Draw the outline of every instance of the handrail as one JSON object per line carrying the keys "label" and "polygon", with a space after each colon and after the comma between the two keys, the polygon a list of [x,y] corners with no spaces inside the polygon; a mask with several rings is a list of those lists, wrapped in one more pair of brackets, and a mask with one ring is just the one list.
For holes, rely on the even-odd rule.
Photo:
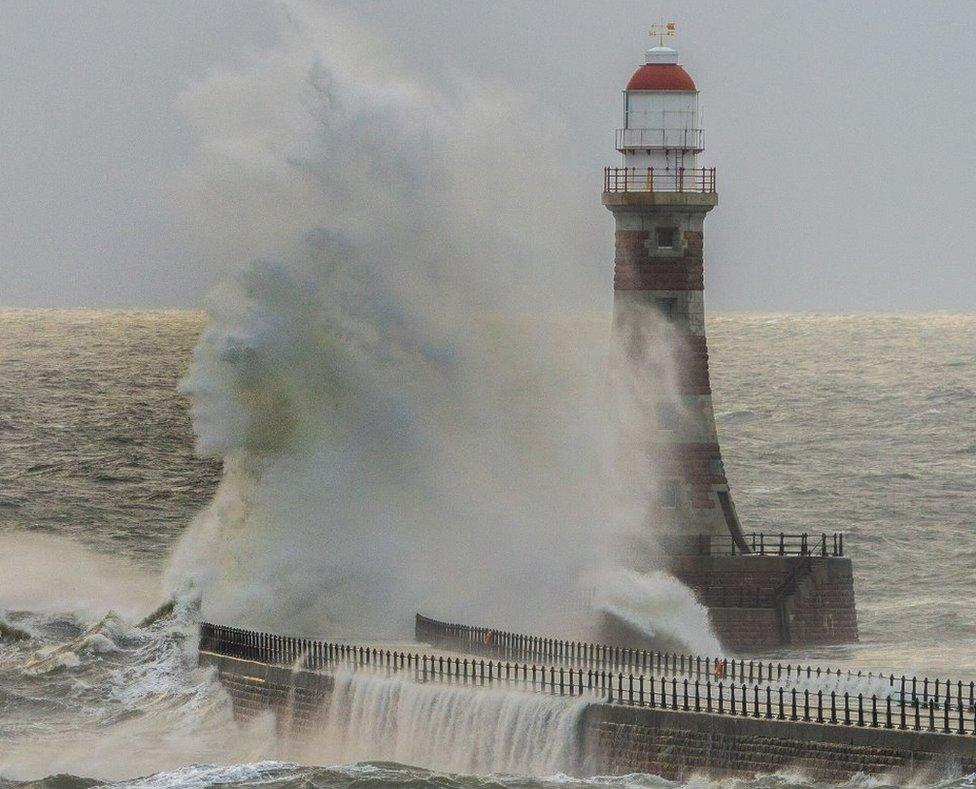
{"label": "handrail", "polygon": [[654,651],[589,642],[573,641],[504,631],[486,627],[448,623],[426,617],[418,613],[415,622],[415,639],[440,648],[509,659],[551,661],[568,665],[649,674],[685,676],[700,679],[714,674],[751,685],[760,685],[776,682],[811,682],[830,678],[884,682],[900,700],[899,705],[913,702],[943,704],[954,687],[968,708],[976,705],[976,682],[970,681],[967,686],[960,680],[922,677],[847,670],[827,667],[717,656],[706,656]]}
{"label": "handrail", "polygon": [[844,534],[839,532],[827,534],[751,532],[743,535],[747,551],[729,534],[714,535],[700,534],[681,539],[674,539],[666,542],[665,546],[668,553],[675,555],[698,555],[702,556],[727,555],[844,557]]}
{"label": "handrail", "polygon": [[438,681],[478,687],[490,686],[497,682],[551,695],[578,697],[589,695],[605,699],[608,703],[680,711],[836,725],[936,732],[953,735],[976,735],[976,710],[969,719],[963,706],[944,704],[937,721],[935,702],[923,706],[916,700],[909,713],[906,704],[894,709],[891,698],[867,697],[863,694],[843,693],[805,690],[753,686],[751,695],[746,684],[724,679],[684,679],[638,675],[610,671],[534,664],[386,650],[381,648],[297,638],[206,623],[200,623],[200,649],[202,653],[286,666],[300,670],[344,669],[354,671],[358,669],[385,670],[388,675],[405,674],[417,681]]}
{"label": "handrail", "polygon": [[773,592],[773,600],[778,616],[783,643],[791,643],[790,623],[786,608],[787,598],[796,592],[799,582],[807,577],[812,571],[812,561],[809,555],[803,555],[799,562],[795,563],[786,577]]}
{"label": "handrail", "polygon": [[683,128],[679,127],[659,128],[635,127],[616,129],[616,146],[617,150],[630,149],[675,149],[695,151],[704,150],[703,129]]}
{"label": "handrail", "polygon": [[678,167],[673,169],[625,167],[605,167],[604,172],[604,192],[661,192],[716,193],[716,168],[690,168]]}

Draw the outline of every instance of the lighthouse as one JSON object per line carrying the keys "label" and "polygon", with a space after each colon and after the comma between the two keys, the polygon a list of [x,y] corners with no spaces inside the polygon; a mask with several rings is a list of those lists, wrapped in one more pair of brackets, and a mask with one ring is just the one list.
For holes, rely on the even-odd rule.
{"label": "lighthouse", "polygon": [[[631,447],[633,456],[647,455],[632,465],[653,464],[651,490],[646,491],[647,517],[665,551],[683,553],[703,543],[724,543],[748,552],[727,482],[715,426],[709,380],[703,285],[703,226],[706,215],[718,204],[715,168],[705,167],[699,92],[675,50],[662,44],[646,51],[643,63],[633,72],[623,92],[621,127],[616,130],[616,147],[621,157],[620,165],[605,169],[603,203],[612,213],[615,221],[614,322],[618,337],[626,333],[633,365],[644,364],[648,353],[668,353],[674,383],[662,389],[645,414],[649,429],[640,432],[641,447]],[[661,34],[673,32],[673,25]]]}
{"label": "lighthouse", "polygon": [[[693,590],[699,602],[708,608],[713,627],[726,647],[757,649],[785,645],[846,643],[858,640],[852,563],[844,554],[843,534],[744,532],[732,499],[718,439],[711,393],[705,319],[704,221],[718,203],[717,170],[706,163],[699,91],[675,49],[663,44],[675,29],[670,22],[651,32],[660,37],[631,75],[623,91],[621,121],[614,140],[621,161],[604,169],[602,203],[612,214],[615,227],[613,323],[615,340],[611,368],[612,391],[616,396],[619,492],[637,527],[622,550],[626,562],[639,572],[664,567]],[[608,614],[603,623],[609,637],[626,644],[640,638],[625,621]]]}

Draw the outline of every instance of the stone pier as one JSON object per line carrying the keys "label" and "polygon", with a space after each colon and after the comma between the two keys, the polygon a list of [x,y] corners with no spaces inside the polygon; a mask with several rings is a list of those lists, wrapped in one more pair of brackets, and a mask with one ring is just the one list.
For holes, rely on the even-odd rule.
{"label": "stone pier", "polygon": [[[973,688],[953,690],[922,705],[903,696],[894,707],[889,696],[882,700],[844,697],[841,711],[837,697],[820,695],[812,706],[809,692],[797,695],[795,682],[786,694],[782,685],[773,690],[770,680],[783,680],[770,663],[765,679],[742,667],[713,679],[709,662],[702,663],[674,655],[653,656],[630,649],[530,637],[483,628],[449,625],[417,616],[417,632],[440,648],[474,649],[456,652],[405,652],[288,637],[205,624],[201,626],[200,665],[213,667],[233,701],[235,716],[243,722],[268,711],[275,716],[281,737],[301,737],[320,723],[332,700],[335,673],[342,671],[424,684],[437,684],[467,692],[498,690],[558,697],[568,703],[588,701],[579,718],[574,769],[590,775],[645,772],[680,781],[695,775],[749,777],[793,768],[812,780],[843,781],[858,773],[908,780],[909,775],[938,777],[976,773],[976,719],[973,710]],[[511,659],[520,654],[537,656],[531,664]],[[557,732],[539,730],[540,744]],[[792,680],[803,677],[798,666]],[[483,658],[494,651],[500,659]]]}

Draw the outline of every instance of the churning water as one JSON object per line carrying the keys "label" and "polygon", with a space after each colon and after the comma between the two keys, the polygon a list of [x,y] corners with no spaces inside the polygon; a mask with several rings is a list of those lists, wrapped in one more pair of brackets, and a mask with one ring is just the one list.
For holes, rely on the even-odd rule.
{"label": "churning water", "polygon": [[[135,786],[423,786],[674,785],[652,776],[572,780],[576,708],[547,699],[452,688],[425,688],[360,677],[342,679],[344,719],[323,719],[317,738],[298,749],[277,740],[270,719],[235,725],[226,696],[208,672],[195,668],[193,611],[182,609],[144,628],[134,624],[162,600],[166,558],[192,517],[213,496],[220,468],[194,456],[186,402],[174,392],[202,326],[202,317],[191,313],[0,311],[0,664],[0,787],[48,777],[45,786],[89,786],[116,780]],[[855,565],[862,644],[802,655],[833,664],[961,677],[976,675],[976,613],[971,589],[976,550],[972,489],[976,468],[976,316],[719,315],[709,319],[713,380],[720,432],[736,502],[747,528],[789,532],[843,530]],[[734,783],[752,788],[806,785],[801,776],[787,774]],[[606,341],[603,321],[566,317],[594,345]],[[525,747],[543,731],[545,748]]]}

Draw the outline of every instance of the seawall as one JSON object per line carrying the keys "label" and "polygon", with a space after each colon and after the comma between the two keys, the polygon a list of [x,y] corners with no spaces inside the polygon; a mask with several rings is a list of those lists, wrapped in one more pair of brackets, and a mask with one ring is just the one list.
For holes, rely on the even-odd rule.
{"label": "seawall", "polygon": [[[738,694],[726,683],[724,701],[718,684],[680,681],[672,675],[657,682],[648,674],[649,687],[620,672],[570,671],[554,665],[525,664],[480,659],[384,651],[369,647],[336,645],[204,625],[210,629],[202,638],[200,665],[213,666],[232,699],[236,718],[246,720],[266,711],[274,713],[281,736],[298,737],[320,724],[333,699],[334,672],[342,670],[439,687],[506,689],[527,694],[547,694],[567,703],[588,702],[579,722],[579,750],[572,766],[586,774],[619,774],[647,772],[678,780],[698,773],[714,776],[747,776],[794,768],[815,779],[842,780],[860,772],[875,775],[927,771],[940,775],[976,773],[976,729],[972,701],[961,694],[937,707],[911,707],[907,717],[888,704],[848,710],[816,709],[756,686]],[[538,748],[551,746],[542,730]]]}
{"label": "seawall", "polygon": [[821,780],[846,780],[859,771],[869,775],[930,771],[940,774],[967,774],[976,771],[976,743],[962,737],[947,737],[938,733],[842,727],[814,723],[707,715],[701,713],[596,704],[587,718],[587,769],[596,774],[620,774],[646,772],[677,780],[696,774],[749,777],[784,769],[797,769],[809,777]]}

